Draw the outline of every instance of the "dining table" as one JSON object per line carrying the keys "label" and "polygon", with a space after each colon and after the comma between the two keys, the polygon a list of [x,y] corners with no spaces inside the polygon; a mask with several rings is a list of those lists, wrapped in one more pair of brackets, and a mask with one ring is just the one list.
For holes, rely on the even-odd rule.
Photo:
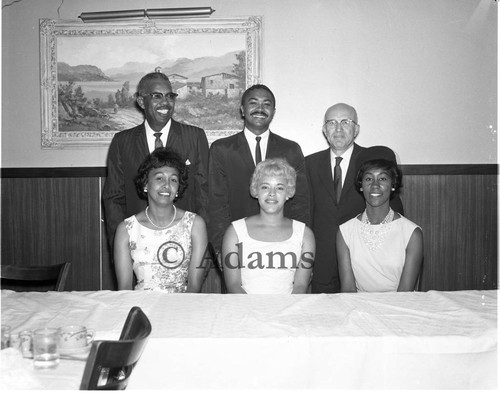
{"label": "dining table", "polygon": [[[10,326],[13,333],[45,327],[59,327],[67,325],[82,325],[95,330],[95,340],[118,340],[129,309],[138,305],[150,319],[152,330],[147,345],[130,378],[128,389],[182,391],[241,390],[380,389],[496,389],[498,384],[497,367],[497,290],[438,291],[395,293],[363,293],[280,295],[213,294],[171,294],[160,291],[111,291],[17,292],[1,290],[1,322]],[[0,389],[79,389],[85,363],[85,356],[62,358],[55,369],[34,369],[32,360],[9,348],[1,351]]]}

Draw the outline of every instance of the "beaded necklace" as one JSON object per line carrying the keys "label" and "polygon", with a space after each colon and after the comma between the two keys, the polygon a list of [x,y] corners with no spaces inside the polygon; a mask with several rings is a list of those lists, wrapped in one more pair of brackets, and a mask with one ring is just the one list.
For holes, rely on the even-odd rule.
{"label": "beaded necklace", "polygon": [[384,242],[392,226],[392,222],[394,217],[394,212],[391,208],[387,215],[380,224],[376,225],[372,225],[369,220],[365,209],[362,215],[361,220],[361,235],[364,242],[367,246],[369,250],[374,251],[378,249]]}
{"label": "beaded necklace", "polygon": [[174,211],[172,219],[168,225],[164,227],[156,225],[150,218],[148,214],[148,210],[149,206],[147,208],[146,206],[145,214],[149,222],[155,227],[162,230],[167,228],[172,224],[176,217],[176,209],[175,205],[173,205]]}

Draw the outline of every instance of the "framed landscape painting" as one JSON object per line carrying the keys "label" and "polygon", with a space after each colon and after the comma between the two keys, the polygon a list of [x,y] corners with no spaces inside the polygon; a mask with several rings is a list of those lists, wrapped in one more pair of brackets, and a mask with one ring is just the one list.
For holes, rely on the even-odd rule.
{"label": "framed landscape painting", "polygon": [[230,135],[244,128],[239,109],[241,95],[247,87],[260,82],[261,16],[221,19],[183,19],[163,21],[145,19],[144,21],[86,24],[80,21],[40,20],[40,46],[42,125],[41,145],[45,149],[80,148],[108,146],[115,132],[136,126],[145,119],[135,100],[136,85],[142,76],[159,68],[171,81],[174,92],[178,93],[174,115],[176,120],[203,128],[210,143],[221,137]]}

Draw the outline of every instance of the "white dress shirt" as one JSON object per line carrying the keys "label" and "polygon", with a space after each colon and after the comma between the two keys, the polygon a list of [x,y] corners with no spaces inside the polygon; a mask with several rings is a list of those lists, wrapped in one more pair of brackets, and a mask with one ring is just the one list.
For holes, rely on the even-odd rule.
{"label": "white dress shirt", "polygon": [[[148,148],[150,153],[154,151],[155,147],[155,142],[156,138],[154,135],[155,131],[150,127],[146,119],[145,121],[146,136],[147,138]],[[171,119],[169,119],[169,120],[163,128],[159,131],[157,131],[163,134],[160,137],[164,147],[166,147],[166,144],[171,123]]]}
{"label": "white dress shirt", "polygon": [[249,130],[245,126],[244,130],[244,134],[249,146],[254,162],[255,164],[255,151],[257,143],[256,137],[260,136],[261,138],[260,144],[261,154],[262,160],[265,160],[267,151],[267,146],[269,138],[269,129],[260,135],[256,135]]}
{"label": "white dress shirt", "polygon": [[[353,150],[353,145],[345,151],[341,156],[343,160],[340,162],[340,166],[342,173],[342,189],[344,186],[345,180],[348,169],[352,154]],[[335,159],[336,155],[335,154],[331,149],[330,151],[330,156],[332,172],[332,179],[334,179],[334,175]]]}

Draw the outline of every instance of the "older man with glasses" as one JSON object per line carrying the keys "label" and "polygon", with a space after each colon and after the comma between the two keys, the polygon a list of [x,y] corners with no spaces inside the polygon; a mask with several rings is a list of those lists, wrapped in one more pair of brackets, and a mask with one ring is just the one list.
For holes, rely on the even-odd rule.
{"label": "older man with glasses", "polygon": [[166,75],[157,70],[144,76],[140,81],[137,87],[136,103],[144,112],[145,120],[142,124],[115,134],[109,149],[107,161],[107,176],[103,191],[103,199],[108,240],[112,248],[116,228],[121,221],[145,209],[146,201],[140,199],[135,189],[134,180],[139,167],[149,153],[159,147],[169,147],[175,150],[186,163],[189,174],[189,184],[182,198],[175,202],[178,207],[201,215],[206,218],[208,191],[207,175],[208,171],[208,153],[209,149],[206,135],[203,129],[177,122],[172,117],[174,112],[177,94],[173,90],[170,81]]}
{"label": "older man with glasses", "polygon": [[[361,213],[365,207],[363,196],[356,190],[354,182],[357,170],[359,156],[366,148],[359,146],[354,142],[360,131],[360,127],[356,110],[352,106],[342,103],[338,103],[328,108],[325,114],[322,131],[329,145],[328,149],[306,156],[306,166],[310,188],[312,228],[316,241],[316,252],[312,280],[312,293],[340,293],[340,286],[335,241],[339,225]],[[379,150],[381,157],[389,160],[396,161],[395,154],[389,149],[384,147]],[[392,208],[403,215],[403,206],[398,196],[391,201]]]}

